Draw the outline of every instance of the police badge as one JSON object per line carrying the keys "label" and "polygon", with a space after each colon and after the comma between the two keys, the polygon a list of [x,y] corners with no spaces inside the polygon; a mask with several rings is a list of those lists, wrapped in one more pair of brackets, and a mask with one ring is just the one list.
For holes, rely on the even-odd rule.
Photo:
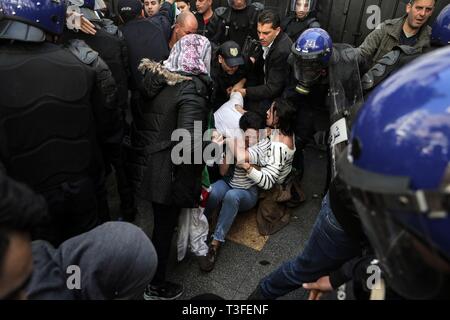
{"label": "police badge", "polygon": [[238,49],[236,48],[230,48],[230,55],[234,57],[236,57],[238,54]]}

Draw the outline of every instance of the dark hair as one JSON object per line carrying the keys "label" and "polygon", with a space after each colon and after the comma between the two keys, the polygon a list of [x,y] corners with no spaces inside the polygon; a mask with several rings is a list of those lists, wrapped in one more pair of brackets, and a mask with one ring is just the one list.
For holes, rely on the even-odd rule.
{"label": "dark hair", "polygon": [[263,24],[270,24],[271,22],[273,30],[279,28],[281,23],[280,19],[280,15],[276,12],[272,10],[268,9],[264,10],[259,14],[258,19],[258,23]]}
{"label": "dark hair", "polygon": [[25,185],[15,181],[3,174],[0,169],[0,275],[2,272],[3,262],[5,254],[9,245],[9,232],[18,231],[32,233],[37,226],[45,220],[47,213],[47,207],[46,202],[43,197],[37,195]]}
{"label": "dark hair", "polygon": [[250,111],[243,114],[239,121],[239,127],[244,131],[248,130],[249,129],[253,129],[257,130],[264,129],[266,126],[265,119],[259,114],[255,112]]}
{"label": "dark hair", "polygon": [[[413,4],[417,1],[415,0],[409,0],[409,2],[407,2],[411,5],[415,5]],[[435,4],[437,3],[437,0],[434,0]]]}
{"label": "dark hair", "polygon": [[274,113],[276,110],[276,114],[278,118],[277,128],[280,130],[283,135],[290,136],[294,134],[295,123],[296,115],[296,110],[292,104],[287,100],[281,98],[277,98],[274,102]]}

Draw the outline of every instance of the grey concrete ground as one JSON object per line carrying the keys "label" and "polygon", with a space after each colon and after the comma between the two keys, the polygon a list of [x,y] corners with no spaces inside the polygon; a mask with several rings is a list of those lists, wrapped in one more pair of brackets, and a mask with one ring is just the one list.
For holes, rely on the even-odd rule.
{"label": "grey concrete ground", "polygon": [[[221,249],[216,266],[211,273],[201,273],[194,256],[188,256],[181,262],[176,262],[176,248],[174,242],[173,246],[171,263],[168,272],[168,280],[184,284],[185,291],[181,299],[189,299],[197,295],[205,293],[213,293],[230,300],[239,300],[246,299],[257,285],[260,279],[275,269],[284,261],[294,257],[301,252],[309,236],[320,206],[326,178],[326,153],[314,148],[307,148],[305,154],[305,173],[302,184],[308,200],[294,211],[290,224],[274,235],[270,236],[263,249],[259,252],[243,245],[227,241]],[[151,206],[142,202],[139,206],[140,213],[135,222],[139,226],[150,236],[152,231],[152,217]],[[111,200],[112,215],[117,217],[118,207],[118,202],[113,179],[111,179],[109,186],[112,195]],[[282,299],[305,299],[307,295],[303,289],[298,289]]]}

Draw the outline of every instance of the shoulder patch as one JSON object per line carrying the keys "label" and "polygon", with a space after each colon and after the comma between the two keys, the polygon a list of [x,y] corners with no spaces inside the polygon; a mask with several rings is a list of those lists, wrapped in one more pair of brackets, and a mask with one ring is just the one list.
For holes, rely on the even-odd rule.
{"label": "shoulder patch", "polygon": [[86,44],[83,40],[75,39],[70,41],[69,42],[68,49],[82,62],[87,65],[90,65],[98,58],[99,54]]}
{"label": "shoulder patch", "polygon": [[104,30],[113,35],[115,35],[117,34],[119,29],[118,28],[111,20],[107,19],[102,19]]}
{"label": "shoulder patch", "polygon": [[225,7],[219,7],[215,9],[215,14],[220,17],[222,18],[224,17],[226,13],[229,8]]}
{"label": "shoulder patch", "polygon": [[255,2],[251,3],[252,6],[256,8],[257,11],[261,11],[264,10],[265,7],[263,3],[259,2]]}

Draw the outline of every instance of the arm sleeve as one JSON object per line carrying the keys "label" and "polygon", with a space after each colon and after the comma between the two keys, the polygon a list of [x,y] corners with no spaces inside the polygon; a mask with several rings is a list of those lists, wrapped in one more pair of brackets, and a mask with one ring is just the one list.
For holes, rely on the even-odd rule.
{"label": "arm sleeve", "polygon": [[121,144],[123,137],[123,118],[121,108],[117,106],[117,87],[111,72],[105,62],[100,57],[92,63],[92,67],[96,70],[96,84],[92,95],[93,103],[94,116],[98,138],[103,151],[107,158],[112,162],[119,161],[120,155]]}
{"label": "arm sleeve", "polygon": [[287,57],[281,55],[273,60],[268,64],[268,68],[267,72],[268,76],[267,82],[263,85],[256,86],[252,87],[248,87],[246,91],[247,95],[247,98],[255,100],[273,99],[281,95],[285,86],[289,73],[289,69],[287,66]]}
{"label": "arm sleeve", "polygon": [[270,163],[258,170],[255,168],[252,169],[248,175],[248,177],[254,181],[258,186],[265,190],[271,189],[276,182],[280,174],[281,170],[283,166],[283,151],[282,147],[276,146],[278,147],[272,147],[271,154],[272,155]]}
{"label": "arm sleeve", "polygon": [[364,41],[358,48],[360,55],[359,61],[365,61],[370,64],[372,60],[380,46],[383,37],[385,33],[384,27],[384,23],[383,23],[373,31],[366,37]]}
{"label": "arm sleeve", "polygon": [[362,283],[366,283],[369,276],[367,272],[369,266],[371,262],[374,258],[374,256],[370,255],[368,256],[360,257],[360,256],[348,261],[342,265],[339,269],[330,273],[330,282],[333,288],[336,289],[343,284],[353,279],[355,281]]}
{"label": "arm sleeve", "polygon": [[260,166],[262,167],[267,165],[266,156],[267,158],[267,150],[269,149],[270,145],[270,139],[267,138],[260,141],[255,145],[249,148],[248,147],[249,159],[249,163],[255,165]]}
{"label": "arm sleeve", "polygon": [[172,29],[171,28],[174,22],[175,16],[174,11],[171,4],[167,2],[164,2],[161,7],[159,13],[159,17],[162,29],[164,34],[167,41],[169,41],[171,34]]}

